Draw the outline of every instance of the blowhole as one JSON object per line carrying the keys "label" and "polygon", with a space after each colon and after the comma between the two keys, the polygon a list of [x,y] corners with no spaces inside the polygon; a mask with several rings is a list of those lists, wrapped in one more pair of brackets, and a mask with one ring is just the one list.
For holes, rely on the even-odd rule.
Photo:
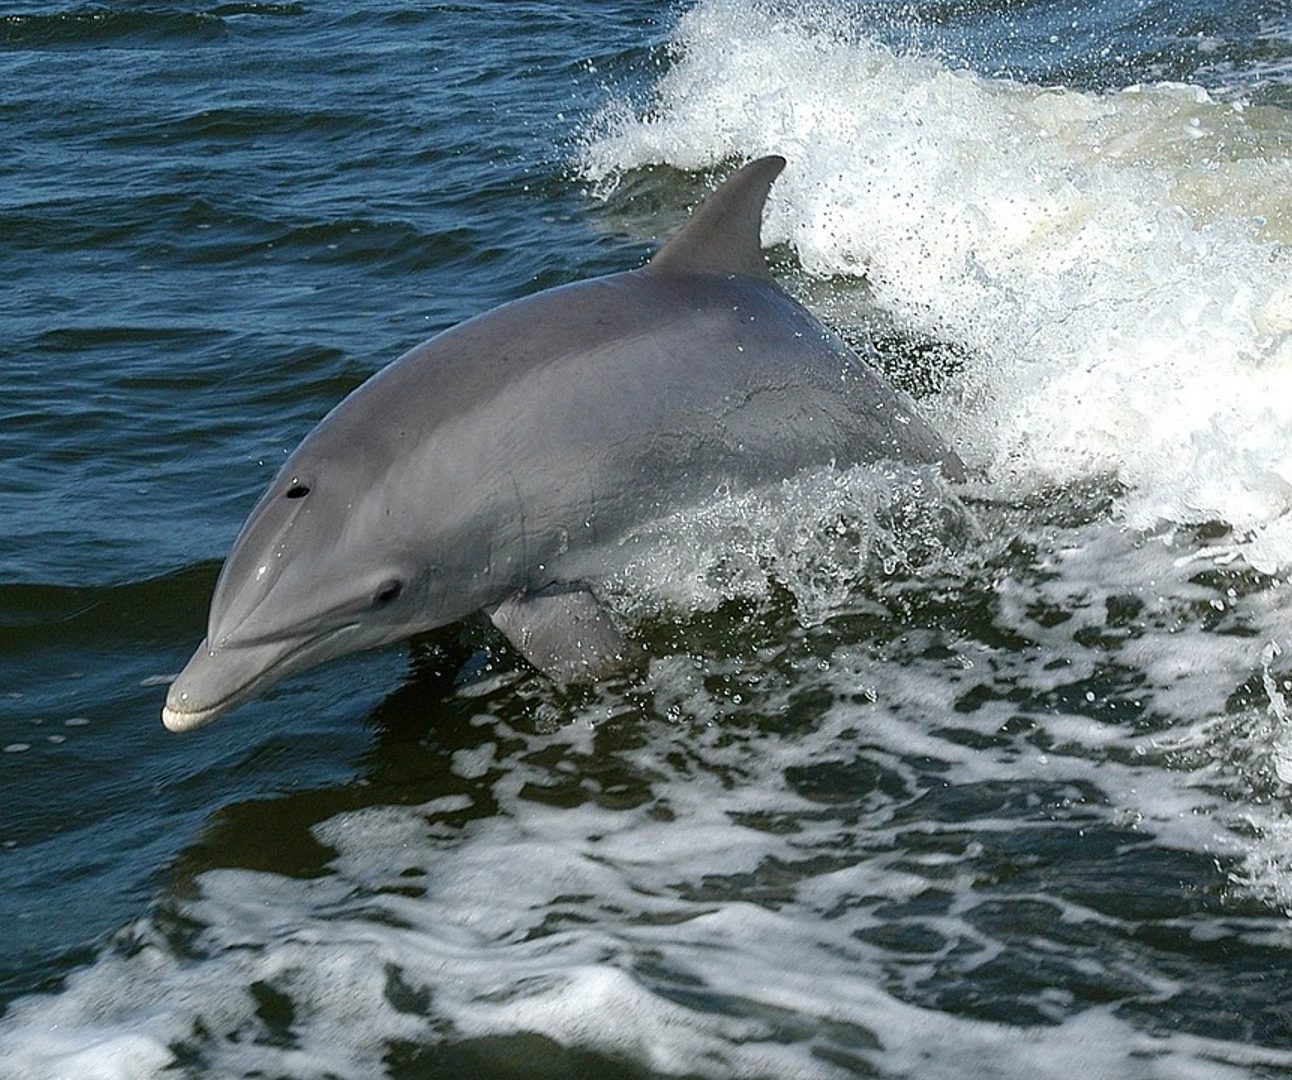
{"label": "blowhole", "polygon": [[311,489],[308,485],[300,483],[294,483],[285,491],[285,497],[289,499],[298,499],[303,498],[308,495]]}

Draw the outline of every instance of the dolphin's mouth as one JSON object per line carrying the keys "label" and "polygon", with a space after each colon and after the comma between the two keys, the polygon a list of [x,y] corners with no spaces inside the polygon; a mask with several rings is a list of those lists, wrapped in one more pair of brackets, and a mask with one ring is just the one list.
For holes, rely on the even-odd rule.
{"label": "dolphin's mouth", "polygon": [[163,725],[171,732],[187,732],[201,727],[260,693],[269,686],[318,662],[315,655],[335,639],[356,628],[357,624],[349,623],[323,632],[301,641],[211,647],[204,641],[171,686],[161,713]]}
{"label": "dolphin's mouth", "polygon": [[236,702],[228,704],[221,702],[204,709],[190,710],[173,707],[168,702],[162,709],[162,721],[167,730],[178,733],[193,730],[203,726],[233,706]]}

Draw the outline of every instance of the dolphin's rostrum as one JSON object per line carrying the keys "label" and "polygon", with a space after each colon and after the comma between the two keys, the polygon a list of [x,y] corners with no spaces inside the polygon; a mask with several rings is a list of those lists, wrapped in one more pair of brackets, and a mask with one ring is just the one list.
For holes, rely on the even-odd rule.
{"label": "dolphin's rostrum", "polygon": [[953,479],[963,475],[959,460],[890,386],[771,280],[760,248],[760,219],[770,186],[786,162],[775,155],[754,161],[732,175],[645,267],[541,292],[460,324],[406,353],[348,396],[305,438],[252,511],[223,567],[212,598],[206,638],[170,689],[162,719],[173,732],[197,728],[285,677],[342,654],[391,643],[483,610],[528,660],[562,681],[596,678],[619,662],[629,648],[595,598],[595,586],[615,565],[619,543],[634,527],[700,501],[722,485],[741,490],[781,479],[809,466],[891,459],[940,465]]}

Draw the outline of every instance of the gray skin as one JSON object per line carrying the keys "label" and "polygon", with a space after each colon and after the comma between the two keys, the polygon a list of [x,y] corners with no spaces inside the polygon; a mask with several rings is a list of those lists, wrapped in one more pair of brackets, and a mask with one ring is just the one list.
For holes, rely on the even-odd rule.
{"label": "gray skin", "polygon": [[198,728],[288,676],[340,655],[392,643],[484,610],[527,659],[560,681],[596,679],[633,654],[595,600],[595,584],[623,562],[622,540],[639,525],[702,501],[722,485],[738,491],[787,477],[807,467],[888,459],[939,464],[951,479],[963,478],[962,463],[889,385],[770,279],[760,248],[759,224],[767,193],[785,161],[769,156],[743,167],[705,201],[681,232],[643,268],[544,291],[460,324],[403,355],[347,397],[306,437],[254,508],[223,567],[212,601],[206,638],[170,689],[162,717],[173,732]]}

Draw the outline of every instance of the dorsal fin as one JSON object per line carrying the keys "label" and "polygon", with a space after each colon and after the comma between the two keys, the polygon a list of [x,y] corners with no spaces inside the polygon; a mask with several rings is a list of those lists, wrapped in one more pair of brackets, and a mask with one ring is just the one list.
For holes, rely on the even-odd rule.
{"label": "dorsal fin", "polygon": [[737,171],[704,200],[681,230],[668,241],[648,263],[648,269],[666,272],[740,275],[766,279],[771,278],[761,249],[760,227],[763,209],[772,183],[787,164],[783,157],[772,155],[750,162]]}

